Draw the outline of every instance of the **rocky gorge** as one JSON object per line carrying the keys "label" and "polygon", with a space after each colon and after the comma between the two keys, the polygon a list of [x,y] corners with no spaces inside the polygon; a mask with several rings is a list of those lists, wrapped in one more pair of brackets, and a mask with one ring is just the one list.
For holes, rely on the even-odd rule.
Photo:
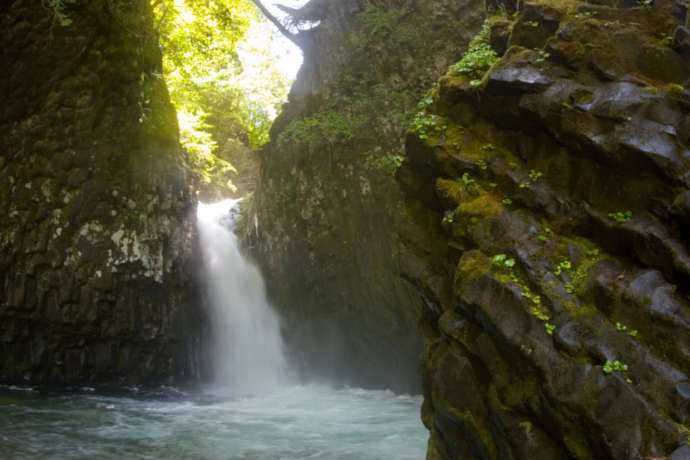
{"label": "rocky gorge", "polygon": [[[291,13],[305,61],[267,144],[258,154],[260,172],[239,184],[254,193],[243,202],[237,236],[265,273],[269,297],[280,314],[287,360],[303,378],[329,379],[337,384],[424,394],[421,419],[429,432],[427,459],[684,459],[690,457],[690,254],[690,7],[685,0],[534,0],[313,0]],[[178,384],[208,380],[208,313],[197,275],[199,253],[196,224],[198,177],[180,146],[179,128],[162,73],[161,52],[148,1],[103,0],[69,2],[69,19],[51,2],[16,0],[0,5],[1,61],[13,70],[0,78],[4,103],[0,110],[0,384]],[[253,172],[256,159],[245,144],[233,146]],[[319,389],[324,398],[341,405],[340,395]],[[309,387],[301,387],[300,400],[310,400]]]}

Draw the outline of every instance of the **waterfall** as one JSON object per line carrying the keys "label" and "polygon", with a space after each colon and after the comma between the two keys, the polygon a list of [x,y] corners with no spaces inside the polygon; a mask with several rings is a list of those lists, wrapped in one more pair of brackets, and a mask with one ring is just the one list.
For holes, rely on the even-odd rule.
{"label": "waterfall", "polygon": [[212,326],[212,357],[214,369],[215,383],[226,388],[233,394],[247,395],[267,390],[289,380],[278,316],[267,301],[263,279],[257,267],[241,254],[233,228],[238,215],[237,204],[239,200],[227,200],[218,203],[210,204],[199,203],[197,218],[203,262],[205,285],[209,301]]}

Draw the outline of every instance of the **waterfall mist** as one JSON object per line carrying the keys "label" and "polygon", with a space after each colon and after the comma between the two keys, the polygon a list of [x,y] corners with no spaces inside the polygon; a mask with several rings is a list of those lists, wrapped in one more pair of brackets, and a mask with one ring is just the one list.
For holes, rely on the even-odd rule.
{"label": "waterfall mist", "polygon": [[215,383],[233,394],[243,395],[257,393],[290,381],[278,316],[267,301],[264,283],[258,268],[240,253],[237,240],[232,230],[238,214],[237,207],[238,200],[227,200],[212,204],[199,203],[197,216],[203,262],[205,286],[210,306],[211,330],[211,349]]}

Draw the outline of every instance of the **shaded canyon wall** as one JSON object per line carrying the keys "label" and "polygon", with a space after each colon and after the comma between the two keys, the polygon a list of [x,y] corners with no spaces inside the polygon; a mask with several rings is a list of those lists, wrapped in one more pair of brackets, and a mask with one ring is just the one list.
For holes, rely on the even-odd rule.
{"label": "shaded canyon wall", "polygon": [[0,380],[15,382],[62,382],[95,381],[156,382],[191,378],[197,373],[196,341],[199,321],[190,264],[194,243],[195,197],[178,142],[177,120],[161,75],[161,59],[148,1],[111,1],[67,2],[63,13],[72,24],[61,26],[59,15],[44,2],[17,0],[0,5],[0,60],[4,68],[0,83],[3,102],[0,111]]}

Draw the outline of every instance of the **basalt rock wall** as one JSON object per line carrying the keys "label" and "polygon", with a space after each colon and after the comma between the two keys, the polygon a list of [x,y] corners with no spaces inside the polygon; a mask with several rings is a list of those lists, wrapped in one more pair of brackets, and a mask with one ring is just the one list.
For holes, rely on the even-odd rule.
{"label": "basalt rock wall", "polygon": [[280,117],[275,121],[270,142],[261,155],[261,176],[245,224],[246,239],[264,268],[273,300],[283,316],[286,336],[294,362],[308,375],[328,376],[346,382],[408,390],[418,387],[418,356],[421,348],[416,323],[423,305],[414,287],[400,277],[397,230],[402,207],[399,190],[394,180],[394,170],[400,161],[405,130],[416,103],[451,63],[457,60],[483,20],[481,3],[473,0],[452,1],[444,0],[329,1],[313,0],[296,18],[319,26],[302,35],[306,60]]}
{"label": "basalt rock wall", "polygon": [[[2,63],[0,128],[0,380],[11,382],[71,383],[76,382],[164,382],[191,378],[197,373],[196,340],[200,319],[194,300],[196,296],[192,275],[195,198],[178,142],[176,117],[161,76],[161,59],[148,2],[142,0],[51,2],[16,0],[0,5],[0,59]],[[60,3],[65,8],[57,10],[50,6]]]}
{"label": "basalt rock wall", "polygon": [[408,132],[405,162],[396,174],[405,194],[410,222],[401,229],[403,271],[429,301],[422,324],[425,346],[422,362],[425,401],[421,417],[431,433],[429,459],[558,458],[634,459],[647,458],[687,458],[690,417],[690,258],[688,254],[690,206],[690,61],[682,39],[687,36],[687,5],[659,0],[639,3],[522,2],[516,15],[497,9],[488,19],[488,41],[501,57],[482,77],[472,80],[459,66],[440,79],[420,117],[440,129]]}

